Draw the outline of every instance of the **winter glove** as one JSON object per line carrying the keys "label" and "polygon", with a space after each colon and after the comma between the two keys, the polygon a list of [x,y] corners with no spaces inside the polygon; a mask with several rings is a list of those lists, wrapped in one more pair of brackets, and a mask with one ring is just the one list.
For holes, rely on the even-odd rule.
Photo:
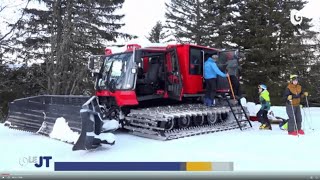
{"label": "winter glove", "polygon": [[289,95],[287,98],[287,100],[290,100],[288,101],[292,100],[292,95]]}
{"label": "winter glove", "polygon": [[304,96],[308,96],[308,92],[304,92]]}

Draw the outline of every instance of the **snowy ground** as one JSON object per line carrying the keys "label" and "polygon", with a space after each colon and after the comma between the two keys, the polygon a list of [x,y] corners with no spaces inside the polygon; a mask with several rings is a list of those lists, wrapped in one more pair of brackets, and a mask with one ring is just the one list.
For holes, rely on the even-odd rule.
{"label": "snowy ground", "polygon": [[[160,161],[181,162],[199,161],[224,162],[234,162],[234,171],[243,172],[287,172],[291,171],[298,172],[320,172],[320,162],[318,157],[320,150],[319,136],[320,132],[320,124],[319,120],[320,112],[320,108],[312,108],[302,111],[306,135],[297,137],[287,135],[287,132],[279,129],[278,125],[274,124],[272,131],[258,130],[259,122],[252,122],[253,128],[245,131],[235,130],[203,135],[168,141],[161,141],[143,138],[120,132],[116,133],[116,145],[109,147],[102,147],[92,151],[72,151],[72,145],[40,135],[9,129],[0,124],[0,142],[1,146],[0,161],[0,172],[8,172],[17,171],[21,172],[48,171],[53,171],[53,167],[45,168],[35,168],[34,163],[29,163],[34,156],[52,156],[52,161],[73,161],[86,161],[91,162],[104,161],[139,162],[143,161],[152,162]],[[271,110],[278,116],[286,118],[285,107],[272,107]]]}

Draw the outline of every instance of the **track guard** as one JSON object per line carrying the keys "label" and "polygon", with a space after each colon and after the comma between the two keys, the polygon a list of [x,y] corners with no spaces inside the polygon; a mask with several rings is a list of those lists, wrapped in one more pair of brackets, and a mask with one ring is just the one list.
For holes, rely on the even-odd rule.
{"label": "track guard", "polygon": [[101,117],[101,112],[97,97],[93,96],[84,104],[83,105],[81,110],[80,111],[81,119],[82,123],[81,132],[79,138],[75,144],[72,149],[73,151],[80,150],[85,150],[94,149],[104,144],[112,145],[116,142],[114,140],[103,136],[101,133],[103,129],[104,122]]}

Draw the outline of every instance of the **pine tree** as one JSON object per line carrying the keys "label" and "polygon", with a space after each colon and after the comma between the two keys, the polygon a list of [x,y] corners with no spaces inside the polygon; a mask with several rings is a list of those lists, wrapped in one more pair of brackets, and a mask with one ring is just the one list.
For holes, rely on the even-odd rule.
{"label": "pine tree", "polygon": [[170,5],[166,4],[167,8],[166,16],[167,20],[167,24],[166,27],[172,31],[174,36],[175,37],[182,42],[196,43],[196,44],[214,47],[217,48],[227,48],[232,46],[231,41],[232,22],[235,17],[238,10],[236,4],[240,0],[190,0],[186,1],[176,0],[172,0]]}
{"label": "pine tree", "polygon": [[271,0],[259,1],[252,0],[250,1],[242,1],[238,2],[239,12],[239,16],[234,20],[235,28],[232,37],[234,42],[242,48],[246,49],[248,53],[245,60],[242,65],[243,80],[244,86],[251,101],[256,95],[256,88],[258,83],[264,83],[268,85],[271,90],[271,97],[275,104],[283,102],[281,98],[283,91],[290,74],[297,73],[303,77],[307,70],[306,66],[312,55],[309,46],[305,41],[313,37],[315,33],[310,30],[310,23],[311,19],[303,18],[301,25],[294,26],[290,21],[290,11],[293,9],[301,10],[304,6],[306,2],[301,0],[293,1],[275,1]]}
{"label": "pine tree", "polygon": [[231,40],[233,39],[231,38],[233,27],[233,19],[235,18],[238,11],[236,4],[239,0],[206,0],[202,3],[203,9],[203,28],[206,36],[204,44],[212,47],[219,48],[228,48],[232,47]]}
{"label": "pine tree", "polygon": [[205,33],[203,27],[203,13],[202,8],[203,10],[202,3],[198,0],[171,0],[171,2],[166,4],[166,14],[165,12],[166,21],[165,28],[172,32],[172,36],[173,36],[180,42],[193,43],[197,44],[202,45],[205,39]]}
{"label": "pine tree", "polygon": [[40,2],[46,5],[47,9],[43,10],[31,8],[26,8],[22,10],[28,16],[19,22],[20,35],[15,37],[19,44],[23,46],[19,53],[21,58],[23,58],[26,62],[43,60],[45,67],[42,72],[47,77],[43,84],[45,84],[47,94],[81,94],[89,88],[87,86],[91,79],[86,68],[87,57],[91,54],[103,54],[104,44],[108,41],[115,41],[117,37],[128,38],[132,36],[117,31],[124,25],[120,20],[125,16],[114,13],[116,10],[121,8],[124,0],[93,0],[87,1],[65,0],[41,0]]}
{"label": "pine tree", "polygon": [[149,36],[147,38],[150,42],[155,43],[159,43],[164,41],[167,36],[165,33],[168,31],[164,31],[164,29],[162,23],[159,21],[158,21],[155,26],[154,26],[149,34]]}
{"label": "pine tree", "polygon": [[[310,90],[309,92],[311,96],[308,98],[311,102],[318,106],[320,105],[320,62],[320,29],[319,27],[317,36],[315,37],[313,42],[314,44],[315,55],[312,60],[310,63],[309,61],[310,67],[308,74],[308,77],[305,79],[308,84],[310,88]],[[318,21],[320,22],[320,18]]]}

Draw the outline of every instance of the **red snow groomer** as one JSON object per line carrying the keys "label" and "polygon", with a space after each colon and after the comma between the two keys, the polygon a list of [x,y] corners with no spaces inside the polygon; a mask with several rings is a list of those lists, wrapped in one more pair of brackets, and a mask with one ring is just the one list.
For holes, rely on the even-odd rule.
{"label": "red snow groomer", "polygon": [[[238,103],[234,103],[229,83],[227,78],[218,77],[218,96],[217,100],[219,105],[214,107],[207,107],[202,102],[205,91],[205,85],[203,75],[203,69],[205,60],[216,53],[219,57],[218,64],[220,69],[225,72],[227,59],[236,57],[237,51],[223,51],[218,49],[195,45],[185,44],[180,44],[161,46],[156,46],[142,47],[137,44],[127,45],[126,51],[119,53],[112,53],[111,49],[106,49],[106,55],[100,56],[90,56],[88,66],[95,78],[95,96],[90,98],[86,96],[86,102],[82,105],[80,113],[81,118],[72,121],[78,127],[82,127],[77,129],[80,135],[72,150],[87,149],[91,149],[96,147],[103,143],[110,144],[109,140],[102,139],[102,134],[110,130],[107,125],[110,120],[117,120],[121,127],[136,135],[154,139],[167,140],[196,135],[240,128],[241,130],[248,127],[252,127],[243,107]],[[15,123],[15,128],[19,129],[19,123]],[[10,117],[6,121],[10,121]],[[53,124],[52,120],[49,124]]]}

